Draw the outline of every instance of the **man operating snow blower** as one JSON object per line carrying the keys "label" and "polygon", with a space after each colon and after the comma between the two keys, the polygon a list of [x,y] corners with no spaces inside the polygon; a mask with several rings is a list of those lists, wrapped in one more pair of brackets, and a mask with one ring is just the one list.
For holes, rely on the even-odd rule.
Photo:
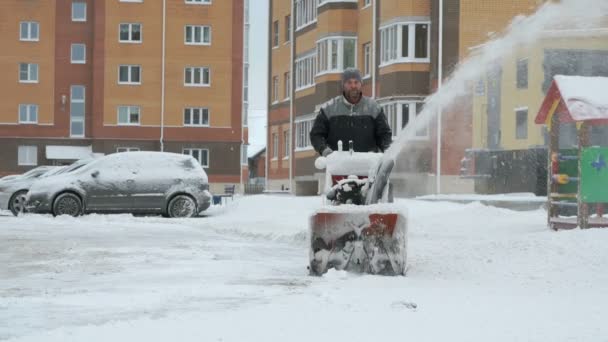
{"label": "man operating snow blower", "polygon": [[342,94],[329,101],[320,111],[315,120],[310,133],[310,139],[313,146],[318,153],[325,157],[338,149],[338,141],[348,142],[354,141],[354,152],[382,152],[388,149],[392,140],[392,133],[384,112],[374,99],[362,95],[361,89],[362,85],[360,72],[354,68],[347,68],[342,75]]}
{"label": "man operating snow blower", "polygon": [[[398,207],[392,205],[392,195],[390,191],[389,176],[394,164],[392,159],[384,158],[382,153],[388,149],[392,140],[392,133],[382,109],[373,99],[362,95],[360,72],[350,68],[344,71],[342,78],[343,93],[324,105],[317,116],[310,134],[312,144],[321,155],[314,164],[318,169],[326,169],[326,186],[325,193],[328,205],[315,213],[310,220],[310,261],[309,270],[312,275],[321,275],[331,268],[356,272],[391,275],[404,274],[406,266],[407,229],[405,216]],[[348,143],[349,151],[343,151],[342,145]]]}

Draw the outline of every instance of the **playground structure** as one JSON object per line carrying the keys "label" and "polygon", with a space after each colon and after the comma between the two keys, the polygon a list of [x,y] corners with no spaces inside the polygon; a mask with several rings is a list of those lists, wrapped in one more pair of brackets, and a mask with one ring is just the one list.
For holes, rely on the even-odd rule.
{"label": "playground structure", "polygon": [[[596,129],[606,135],[608,124],[608,99],[604,93],[608,86],[608,78],[602,77],[558,76],[554,77],[552,84],[535,119],[535,123],[547,125],[549,136],[549,155],[547,196],[548,224],[553,230],[577,228],[608,227],[608,217],[604,216],[608,201],[608,146],[597,146],[592,143],[592,130]],[[576,125],[577,148],[560,149],[560,129],[568,123]]]}

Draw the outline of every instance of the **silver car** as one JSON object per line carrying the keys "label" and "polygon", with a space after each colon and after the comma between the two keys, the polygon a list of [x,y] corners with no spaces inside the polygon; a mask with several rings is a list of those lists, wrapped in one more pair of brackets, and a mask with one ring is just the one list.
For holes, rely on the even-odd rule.
{"label": "silver car", "polygon": [[0,180],[0,209],[6,210],[7,209],[11,211],[14,215],[18,215],[19,213],[24,211],[25,205],[25,197],[31,185],[38,179],[44,175],[61,168],[54,166],[39,166],[21,175],[9,176]]}
{"label": "silver car", "polygon": [[207,175],[197,160],[188,155],[160,152],[125,152],[108,155],[97,159],[73,172],[56,175],[47,179],[41,179],[32,186],[28,194],[27,210],[36,213],[50,213],[54,215],[67,215],[76,216],[86,213],[150,213],[161,214],[171,217],[192,217],[209,207],[211,198]]}

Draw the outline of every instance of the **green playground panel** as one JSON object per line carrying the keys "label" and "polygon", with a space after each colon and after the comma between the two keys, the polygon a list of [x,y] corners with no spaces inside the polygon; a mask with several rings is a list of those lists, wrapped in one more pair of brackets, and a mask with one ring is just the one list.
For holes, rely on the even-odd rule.
{"label": "green playground panel", "polygon": [[583,148],[581,156],[581,200],[586,203],[608,203],[608,147],[590,147],[588,148]]}
{"label": "green playground panel", "polygon": [[[566,174],[571,177],[578,177],[578,160],[565,160],[559,162],[559,174]],[[561,194],[577,193],[578,189],[578,183],[572,181],[564,185],[558,184],[557,187],[557,192]],[[560,155],[565,156],[578,156],[578,149],[565,149],[563,150],[559,150]]]}

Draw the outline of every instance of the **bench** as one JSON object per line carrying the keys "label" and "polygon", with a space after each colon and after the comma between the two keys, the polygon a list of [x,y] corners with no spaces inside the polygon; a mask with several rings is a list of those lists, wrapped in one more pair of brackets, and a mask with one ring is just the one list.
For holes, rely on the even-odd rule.
{"label": "bench", "polygon": [[214,205],[221,204],[222,202],[222,198],[230,198],[232,201],[235,193],[236,186],[235,184],[231,184],[231,185],[226,184],[225,186],[224,184],[224,193],[222,194],[217,195],[213,195],[213,203]]}

